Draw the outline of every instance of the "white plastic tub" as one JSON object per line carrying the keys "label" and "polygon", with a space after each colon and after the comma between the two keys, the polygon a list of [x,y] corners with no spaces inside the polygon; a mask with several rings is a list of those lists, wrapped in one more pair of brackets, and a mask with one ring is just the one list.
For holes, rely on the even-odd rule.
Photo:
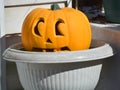
{"label": "white plastic tub", "polygon": [[96,40],[93,40],[91,46],[95,48],[93,48],[86,50],[77,51],[63,52],[31,52],[19,50],[22,48],[22,44],[16,44],[10,47],[4,52],[3,57],[6,60],[16,62],[17,67],[20,80],[22,85],[25,90],[94,90],[97,84],[98,83],[102,65],[100,62],[103,59],[105,59],[111,56],[113,56],[113,52],[112,47],[108,44],[104,42]]}

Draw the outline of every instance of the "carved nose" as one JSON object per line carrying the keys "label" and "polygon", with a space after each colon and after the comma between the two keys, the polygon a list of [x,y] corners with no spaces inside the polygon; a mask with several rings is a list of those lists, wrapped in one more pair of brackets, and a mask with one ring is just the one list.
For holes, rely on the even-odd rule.
{"label": "carved nose", "polygon": [[49,38],[45,41],[48,43],[52,43],[52,42]]}

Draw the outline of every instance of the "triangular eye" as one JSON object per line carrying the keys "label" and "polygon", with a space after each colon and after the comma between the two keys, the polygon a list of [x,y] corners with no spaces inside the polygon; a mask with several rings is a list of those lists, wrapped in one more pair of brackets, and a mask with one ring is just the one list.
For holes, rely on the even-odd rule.
{"label": "triangular eye", "polygon": [[64,23],[62,22],[64,21],[60,20],[56,22],[55,27],[55,34],[59,36],[64,36],[60,29],[60,27],[59,27],[61,23]]}
{"label": "triangular eye", "polygon": [[38,31],[38,24],[40,23],[44,23],[44,19],[40,19],[37,23],[34,29],[35,34],[39,36],[41,36],[40,31],[39,29]]}

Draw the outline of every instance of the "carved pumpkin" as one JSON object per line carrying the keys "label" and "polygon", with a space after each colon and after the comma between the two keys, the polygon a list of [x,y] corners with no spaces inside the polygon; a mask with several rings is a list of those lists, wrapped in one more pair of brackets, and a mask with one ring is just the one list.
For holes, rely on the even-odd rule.
{"label": "carved pumpkin", "polygon": [[52,10],[41,8],[37,8],[31,11],[26,17],[23,24],[22,29],[22,42],[25,49],[26,50],[34,50],[36,49],[40,51],[59,51],[68,50],[70,51],[75,50],[79,50],[88,49],[90,45],[91,41],[91,30],[89,22],[86,16],[80,11],[76,10],[72,8],[66,8],[68,7],[57,10]]}

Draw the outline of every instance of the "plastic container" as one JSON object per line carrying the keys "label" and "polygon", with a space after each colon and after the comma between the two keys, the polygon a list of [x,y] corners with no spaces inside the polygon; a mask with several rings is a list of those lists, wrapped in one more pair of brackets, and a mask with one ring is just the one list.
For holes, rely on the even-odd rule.
{"label": "plastic container", "polygon": [[93,40],[91,46],[91,47],[95,47],[87,50],[76,51],[64,52],[33,52],[23,51],[19,49],[23,48],[22,44],[16,44],[10,47],[4,52],[3,57],[6,60],[16,62],[18,72],[20,80],[22,85],[25,90],[94,90],[99,80],[101,70],[102,66],[101,60],[105,59],[111,56],[113,56],[113,51],[112,47],[108,44],[104,42],[96,40]]}
{"label": "plastic container", "polygon": [[120,0],[103,0],[103,4],[105,12],[106,18],[107,20],[112,22],[119,23],[120,23]]}

